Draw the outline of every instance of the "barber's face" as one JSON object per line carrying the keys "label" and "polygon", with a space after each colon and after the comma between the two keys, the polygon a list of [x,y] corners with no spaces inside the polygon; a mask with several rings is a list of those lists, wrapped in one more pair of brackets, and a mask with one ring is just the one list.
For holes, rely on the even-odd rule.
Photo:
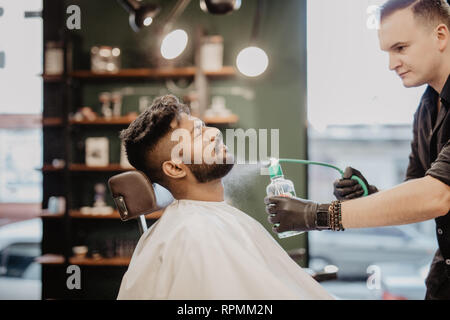
{"label": "barber's face", "polygon": [[195,117],[190,116],[186,114],[182,114],[179,127],[189,133],[188,137],[184,136],[183,139],[190,139],[190,143],[185,145],[190,145],[190,162],[183,161],[199,182],[207,182],[224,177],[232,168],[234,164],[234,159],[233,155],[229,153],[227,147],[224,145],[221,132],[217,128],[207,127],[203,121]]}
{"label": "barber's face", "polygon": [[437,42],[434,36],[433,28],[427,25],[422,21],[415,18],[411,9],[408,8],[398,11],[383,19],[380,26],[379,35],[380,49],[389,53],[389,69],[396,72],[402,80],[405,87],[414,87],[429,83],[433,80],[433,74],[439,66]]}

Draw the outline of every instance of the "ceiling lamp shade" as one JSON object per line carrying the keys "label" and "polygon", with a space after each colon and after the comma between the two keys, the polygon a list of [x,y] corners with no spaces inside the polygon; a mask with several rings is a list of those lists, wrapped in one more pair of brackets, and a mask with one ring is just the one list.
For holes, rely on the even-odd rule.
{"label": "ceiling lamp shade", "polygon": [[151,25],[154,19],[160,11],[160,7],[154,4],[143,4],[135,0],[117,0],[125,9],[129,14],[129,22],[132,29],[137,32],[143,27],[147,27]]}
{"label": "ceiling lamp shade", "polygon": [[237,10],[241,7],[241,0],[200,0],[200,6],[202,10],[208,13],[220,15],[227,14]]}

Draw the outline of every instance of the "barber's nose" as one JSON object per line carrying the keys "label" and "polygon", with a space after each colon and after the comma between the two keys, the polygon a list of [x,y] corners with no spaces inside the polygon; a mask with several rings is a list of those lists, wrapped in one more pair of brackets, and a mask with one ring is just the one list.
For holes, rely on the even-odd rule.
{"label": "barber's nose", "polygon": [[389,56],[389,69],[392,71],[394,71],[401,66],[401,62],[398,58],[391,54]]}

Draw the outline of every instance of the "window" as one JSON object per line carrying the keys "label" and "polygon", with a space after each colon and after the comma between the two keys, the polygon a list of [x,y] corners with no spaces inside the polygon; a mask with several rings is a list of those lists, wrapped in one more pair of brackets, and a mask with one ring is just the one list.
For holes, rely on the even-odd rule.
{"label": "window", "polygon": [[367,25],[373,15],[370,10],[370,6],[379,6],[386,0],[361,0],[357,1],[345,0],[334,1],[330,0],[311,1],[307,3],[308,9],[308,111],[309,121],[315,130],[323,131],[327,126],[336,125],[352,125],[356,124],[373,125],[381,125],[398,124],[410,125],[421,96],[426,88],[405,89],[397,75],[388,69],[388,55],[379,49],[377,29],[369,29]]}
{"label": "window", "polygon": [[42,167],[42,133],[41,129],[0,129],[0,202],[12,202],[16,203],[33,202],[37,203],[41,202],[42,196],[42,175],[37,169]]}
{"label": "window", "polygon": [[[307,4],[308,10],[308,133],[309,159],[334,164],[342,169],[351,166],[361,171],[370,183],[383,190],[403,182],[408,164],[413,117],[425,87],[406,89],[397,75],[388,69],[388,54],[379,49],[377,30],[373,28],[375,20],[373,7],[383,4],[386,0],[309,0]],[[354,299],[375,298],[366,285],[367,267],[373,264],[394,263],[399,271],[404,265],[426,260],[430,263],[437,247],[432,220],[424,223],[413,225],[413,237],[400,237],[397,243],[382,240],[397,236],[405,229],[387,228],[364,229],[346,233],[309,233],[311,262],[314,266],[332,263],[340,267],[339,274],[349,280],[359,280],[359,289],[339,291],[335,286],[336,294],[342,298]],[[338,171],[316,166],[308,166],[308,198],[321,202],[333,201],[333,180],[340,178]],[[417,291],[419,296],[410,298],[423,299],[426,291],[422,281],[417,281],[423,285]],[[380,241],[373,240],[375,235],[379,236]],[[342,287],[350,284],[343,282]]]}
{"label": "window", "polygon": [[[42,0],[0,1],[1,14],[0,19],[0,93],[0,203],[40,203],[42,198],[42,175],[38,170],[42,165],[42,132],[40,124],[42,109],[42,52],[42,18],[25,18],[25,11],[42,11]],[[3,217],[6,210],[0,210]]]}

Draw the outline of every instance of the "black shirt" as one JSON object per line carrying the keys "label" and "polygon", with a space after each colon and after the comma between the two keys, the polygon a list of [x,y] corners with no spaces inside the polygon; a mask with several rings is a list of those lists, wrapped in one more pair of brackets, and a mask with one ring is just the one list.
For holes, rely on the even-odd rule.
{"label": "black shirt", "polygon": [[[450,76],[449,76],[440,95],[429,85],[422,98],[419,107],[415,114],[413,130],[414,136],[411,146],[411,152],[406,176],[406,180],[421,178],[427,175],[431,176],[450,186]],[[445,264],[446,274],[449,279],[450,277],[450,212],[445,215],[435,219],[436,223],[436,230],[440,253],[437,254],[437,261]],[[437,107],[439,97],[441,101],[441,108],[439,112]]]}

